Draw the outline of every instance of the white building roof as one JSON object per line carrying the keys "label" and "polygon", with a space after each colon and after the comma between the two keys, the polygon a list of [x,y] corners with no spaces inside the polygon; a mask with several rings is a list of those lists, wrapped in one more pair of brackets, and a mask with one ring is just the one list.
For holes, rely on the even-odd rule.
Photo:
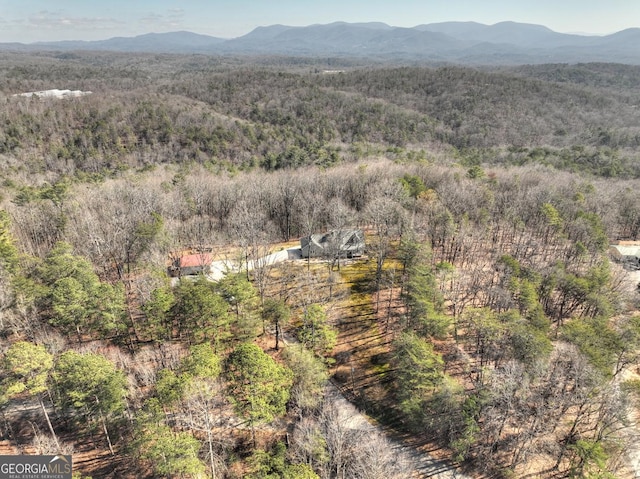
{"label": "white building roof", "polygon": [[42,98],[63,98],[78,97],[91,94],[91,91],[69,90],[49,89],[51,90],[47,90],[23,93],[12,95],[15,97],[31,97],[36,96]]}

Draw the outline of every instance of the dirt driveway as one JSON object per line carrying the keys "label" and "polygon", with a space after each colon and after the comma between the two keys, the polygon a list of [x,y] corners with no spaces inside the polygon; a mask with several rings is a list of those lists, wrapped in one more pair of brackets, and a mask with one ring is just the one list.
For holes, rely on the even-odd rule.
{"label": "dirt driveway", "polygon": [[326,396],[337,409],[340,421],[345,428],[363,431],[375,431],[387,438],[391,445],[399,461],[409,465],[413,477],[420,478],[466,479],[472,478],[457,470],[453,464],[436,459],[430,455],[414,447],[389,436],[383,428],[377,425],[365,414],[359,411],[342,393],[331,381],[326,388]]}

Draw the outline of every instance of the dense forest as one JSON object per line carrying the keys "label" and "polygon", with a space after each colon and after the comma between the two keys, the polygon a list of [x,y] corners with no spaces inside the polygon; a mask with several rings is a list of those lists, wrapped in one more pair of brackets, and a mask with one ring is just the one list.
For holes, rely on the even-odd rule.
{"label": "dense forest", "polygon": [[[418,454],[430,453],[468,477],[625,478],[637,475],[637,417],[640,398],[640,320],[637,276],[609,258],[608,248],[616,240],[640,240],[640,68],[613,64],[551,65],[485,68],[368,65],[354,61],[94,53],[0,54],[0,117],[0,453],[73,453],[78,478],[208,477],[215,478],[405,478],[420,472],[392,453],[400,443]],[[298,246],[300,238],[317,232],[362,228],[367,244],[365,256],[345,259],[337,252],[318,259],[259,262],[270,253]],[[166,267],[186,253],[200,253],[235,264],[219,281],[206,276],[170,278]],[[365,431],[348,426],[336,404],[335,394],[346,397],[375,420],[377,428]],[[15,97],[20,93],[52,88],[91,91],[90,95],[66,99]]]}

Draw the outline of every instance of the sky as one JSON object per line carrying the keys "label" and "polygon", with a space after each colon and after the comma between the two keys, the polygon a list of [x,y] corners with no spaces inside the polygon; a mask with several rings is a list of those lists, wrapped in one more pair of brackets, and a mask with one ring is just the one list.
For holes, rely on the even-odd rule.
{"label": "sky", "polygon": [[184,30],[224,38],[232,38],[244,35],[259,26],[278,24],[297,26],[331,23],[335,21],[358,22],[383,22],[393,26],[410,27],[421,24],[451,21],[472,21],[487,24],[509,21],[544,25],[555,31],[564,33],[607,34],[633,27],[640,27],[640,0],[635,0],[0,0],[0,42],[14,42],[29,43],[41,41],[76,40],[98,40],[121,36],[129,37],[152,32],[158,33]]}

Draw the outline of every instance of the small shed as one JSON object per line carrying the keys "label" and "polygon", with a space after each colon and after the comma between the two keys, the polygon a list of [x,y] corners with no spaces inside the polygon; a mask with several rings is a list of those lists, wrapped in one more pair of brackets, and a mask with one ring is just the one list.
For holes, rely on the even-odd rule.
{"label": "small shed", "polygon": [[640,242],[636,241],[620,241],[619,243],[610,246],[609,251],[612,258],[623,265],[624,269],[631,271],[640,270]]}
{"label": "small shed", "polygon": [[303,258],[315,257],[348,258],[363,256],[365,249],[365,243],[364,234],[361,230],[355,229],[347,230],[335,230],[322,234],[314,234],[301,238],[301,254]]}
{"label": "small shed", "polygon": [[169,268],[169,275],[175,277],[209,273],[213,259],[212,255],[209,253],[196,253],[182,256],[176,259]]}

